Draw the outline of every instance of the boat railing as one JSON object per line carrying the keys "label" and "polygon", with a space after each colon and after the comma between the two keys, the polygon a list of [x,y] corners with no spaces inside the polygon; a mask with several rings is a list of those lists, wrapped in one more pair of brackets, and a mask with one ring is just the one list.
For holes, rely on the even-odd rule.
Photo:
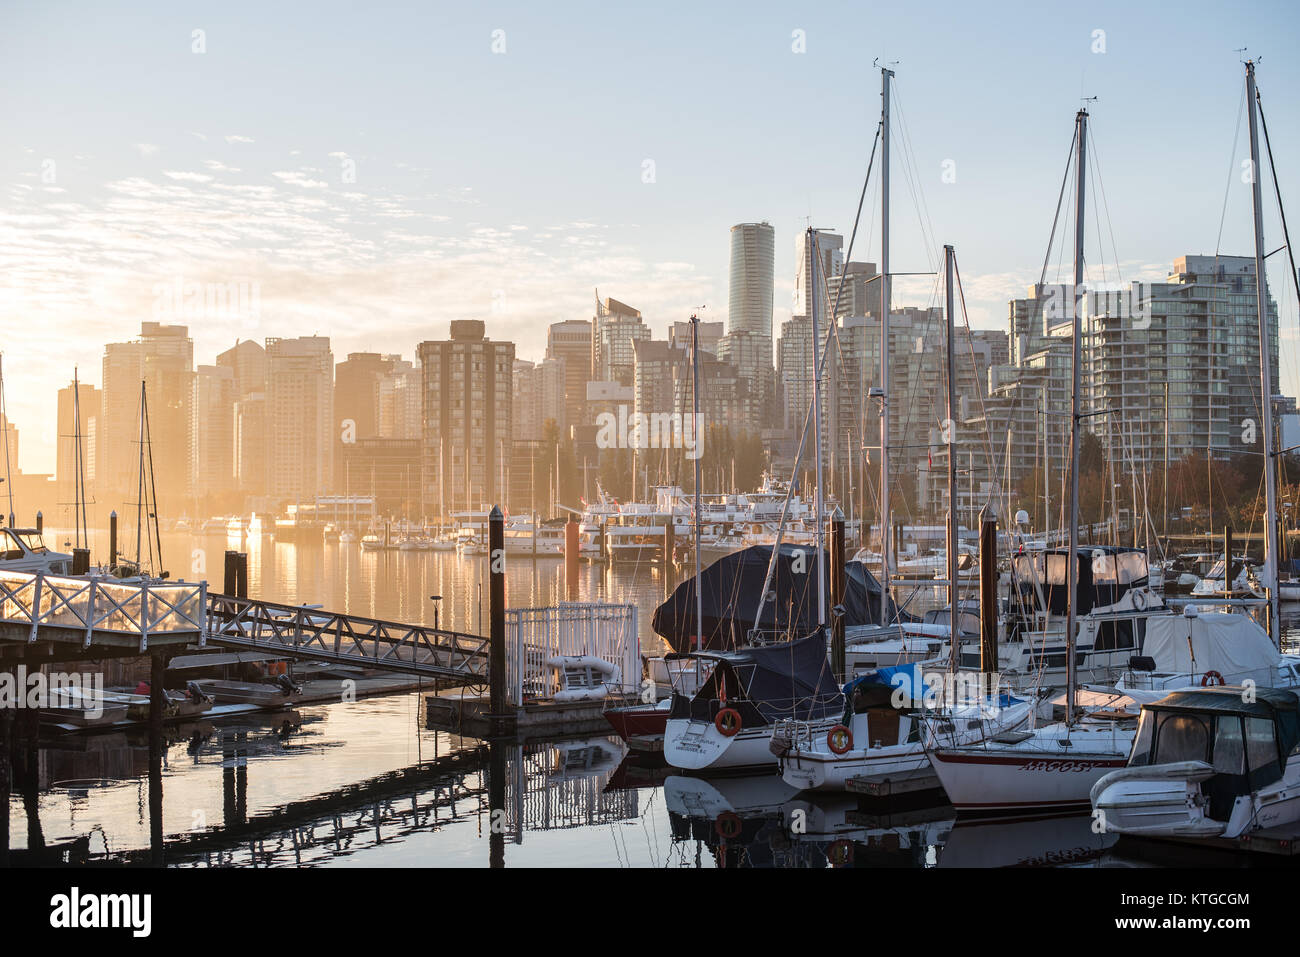
{"label": "boat railing", "polygon": [[617,668],[617,675],[611,674],[606,684],[629,694],[641,688],[642,673],[636,607],[632,605],[566,602],[551,607],[506,609],[507,685],[511,692],[513,705],[522,705],[526,698],[548,698],[560,691],[559,675],[547,661],[558,656],[589,656],[600,659]]}

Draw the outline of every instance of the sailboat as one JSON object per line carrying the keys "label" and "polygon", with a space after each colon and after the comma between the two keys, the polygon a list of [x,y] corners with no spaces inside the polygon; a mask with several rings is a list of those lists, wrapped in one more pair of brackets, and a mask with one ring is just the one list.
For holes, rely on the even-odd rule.
{"label": "sailboat", "polygon": [[[929,763],[927,749],[942,741],[952,744],[965,744],[1010,731],[1027,722],[1033,709],[1034,701],[976,687],[969,693],[944,694],[943,707],[931,708],[927,690],[935,684],[923,661],[905,666],[879,669],[856,677],[845,686],[845,707],[841,721],[822,734],[809,723],[788,718],[773,733],[772,750],[779,760],[785,782],[805,790],[844,790],[853,781],[923,772]],[[947,546],[950,635],[958,635],[958,603],[956,457],[952,446],[948,446],[948,478],[949,504]],[[944,246],[946,283],[948,412],[950,422],[956,410],[956,384],[954,356],[954,249]],[[949,641],[948,677],[955,680],[959,654],[958,643]]]}
{"label": "sailboat", "polygon": [[[1107,830],[1135,836],[1190,840],[1247,838],[1269,827],[1300,822],[1300,762],[1293,753],[1300,738],[1299,698],[1293,691],[1247,683],[1212,687],[1203,679],[1202,687],[1174,692],[1143,707],[1138,730],[1125,767],[1106,774],[1093,784],[1088,798]],[[1256,86],[1255,60],[1245,62],[1251,157],[1256,297],[1259,334],[1266,508],[1262,586],[1268,591],[1267,614],[1270,634],[1280,649],[1281,637],[1278,605],[1277,482],[1274,447],[1271,371],[1261,190],[1259,127],[1268,143],[1268,132]],[[1293,282],[1300,296],[1300,285],[1274,168],[1273,177]]]}

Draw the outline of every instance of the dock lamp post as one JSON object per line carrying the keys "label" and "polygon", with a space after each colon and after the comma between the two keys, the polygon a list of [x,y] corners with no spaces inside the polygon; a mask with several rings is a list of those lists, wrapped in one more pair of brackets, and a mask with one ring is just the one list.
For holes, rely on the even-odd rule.
{"label": "dock lamp post", "polygon": [[431,595],[430,599],[434,604],[434,627],[435,631],[440,630],[439,625],[439,615],[440,603],[443,596],[439,595]]}

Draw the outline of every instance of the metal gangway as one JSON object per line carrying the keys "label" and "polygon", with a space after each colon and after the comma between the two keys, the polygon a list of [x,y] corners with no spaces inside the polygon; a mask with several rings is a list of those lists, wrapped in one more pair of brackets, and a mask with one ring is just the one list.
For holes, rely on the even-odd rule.
{"label": "metal gangway", "polygon": [[273,653],[288,658],[340,663],[472,684],[487,682],[489,641],[486,637],[416,624],[396,622],[287,604],[213,593],[208,595],[205,635],[209,642],[225,647]]}

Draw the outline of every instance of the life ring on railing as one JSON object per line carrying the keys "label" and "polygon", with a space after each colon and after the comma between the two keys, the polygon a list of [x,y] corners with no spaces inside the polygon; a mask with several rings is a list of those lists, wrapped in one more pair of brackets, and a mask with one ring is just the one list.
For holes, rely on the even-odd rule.
{"label": "life ring on railing", "polygon": [[1203,675],[1201,682],[1201,686],[1205,686],[1216,685],[1221,686],[1226,683],[1223,677],[1218,671],[1210,670]]}
{"label": "life ring on railing", "polygon": [[836,724],[827,733],[826,740],[828,748],[836,755],[843,755],[853,747],[853,737],[851,729],[842,724]]}
{"label": "life ring on railing", "polygon": [[737,734],[741,729],[741,714],[735,709],[728,706],[718,711],[714,719],[715,728],[723,736],[729,738]]}
{"label": "life ring on railing", "polygon": [[733,811],[724,811],[715,820],[715,832],[724,839],[730,840],[739,836],[743,829],[743,820]]}
{"label": "life ring on railing", "polygon": [[1147,593],[1140,589],[1132,591],[1132,601],[1135,609],[1139,611],[1145,611],[1148,605],[1148,600]]}

